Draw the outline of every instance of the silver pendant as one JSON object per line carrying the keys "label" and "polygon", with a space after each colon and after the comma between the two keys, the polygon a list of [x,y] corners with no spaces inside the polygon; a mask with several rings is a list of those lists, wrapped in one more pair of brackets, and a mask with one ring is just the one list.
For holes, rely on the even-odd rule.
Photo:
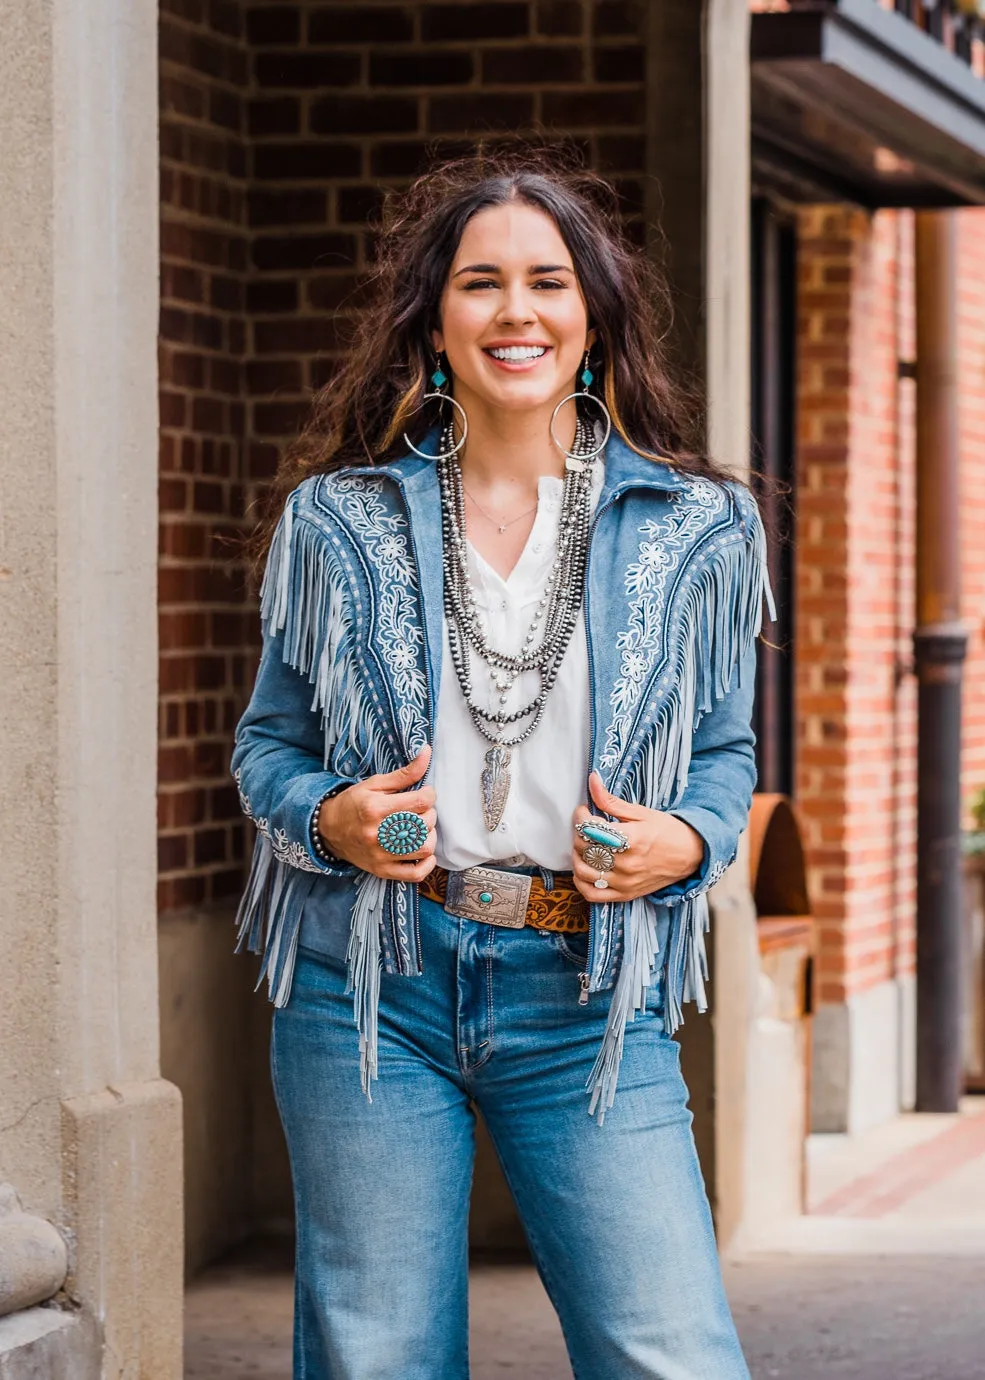
{"label": "silver pendant", "polygon": [[512,755],[512,748],[508,746],[494,745],[485,753],[485,766],[481,777],[484,819],[487,830],[491,832],[497,828],[504,813],[511,782],[511,778],[509,769]]}

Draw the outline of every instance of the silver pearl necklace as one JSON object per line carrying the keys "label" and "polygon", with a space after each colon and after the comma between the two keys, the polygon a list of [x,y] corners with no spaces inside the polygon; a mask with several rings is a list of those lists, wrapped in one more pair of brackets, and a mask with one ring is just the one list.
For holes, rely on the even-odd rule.
{"label": "silver pearl necklace", "polygon": [[[445,429],[436,466],[442,501],[444,604],[452,663],[471,719],[478,732],[490,743],[481,780],[484,822],[492,832],[502,820],[510,788],[512,749],[536,731],[577,623],[582,602],[590,523],[591,463],[566,468],[555,552],[544,592],[517,655],[504,652],[490,644],[480,618],[469,573],[463,481],[457,456],[452,453],[454,438],[451,424]],[[539,673],[540,687],[533,699],[513,712],[505,710],[516,678],[527,670]],[[485,710],[473,697],[472,656],[485,663],[492,681],[494,707]],[[579,418],[572,454],[588,455],[597,447],[591,426]]]}

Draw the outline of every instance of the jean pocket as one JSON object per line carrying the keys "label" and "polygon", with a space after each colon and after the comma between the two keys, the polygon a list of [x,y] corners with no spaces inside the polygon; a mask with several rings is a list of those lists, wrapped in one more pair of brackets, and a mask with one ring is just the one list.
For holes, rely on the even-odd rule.
{"label": "jean pocket", "polygon": [[587,966],[589,942],[589,931],[571,933],[559,932],[552,932],[551,938],[557,951],[568,961],[580,970],[584,970]]}

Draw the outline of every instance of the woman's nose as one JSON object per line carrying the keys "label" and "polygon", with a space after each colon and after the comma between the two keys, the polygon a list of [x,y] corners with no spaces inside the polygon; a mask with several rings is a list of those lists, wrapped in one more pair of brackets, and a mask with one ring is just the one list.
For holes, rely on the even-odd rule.
{"label": "woman's nose", "polygon": [[521,285],[507,290],[503,299],[499,314],[499,320],[504,323],[519,324],[527,324],[535,319],[536,314],[528,292]]}

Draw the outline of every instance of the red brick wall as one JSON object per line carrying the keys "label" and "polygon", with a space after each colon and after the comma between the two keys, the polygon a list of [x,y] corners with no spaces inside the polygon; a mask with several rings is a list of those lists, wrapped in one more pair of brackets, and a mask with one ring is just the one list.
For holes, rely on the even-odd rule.
{"label": "red brick wall", "polygon": [[881,213],[874,217],[844,208],[814,208],[801,214],[799,319],[797,640],[798,798],[807,830],[814,908],[820,923],[820,998],[831,1002],[913,968],[913,821],[915,698],[910,666],[913,598],[913,457],[912,384],[898,379],[897,360],[912,358],[912,227],[907,214]]}
{"label": "red brick wall", "polygon": [[207,903],[234,894],[240,886],[243,831],[228,768],[231,733],[241,704],[253,637],[243,612],[243,570],[228,544],[239,532],[243,500],[241,471],[245,430],[244,375],[247,335],[245,300],[248,272],[246,213],[248,150],[245,138],[245,99],[249,75],[242,6],[234,0],[162,0],[160,26],[161,249],[160,396],[161,419],[159,620],[160,645],[159,909]]}
{"label": "red brick wall", "polygon": [[[911,668],[914,603],[914,385],[897,367],[915,358],[912,215],[886,212],[873,217],[843,208],[812,208],[800,220],[800,268],[797,606],[798,799],[807,830],[814,907],[820,921],[820,999],[833,1002],[914,967],[916,687]],[[985,783],[985,392],[985,214],[965,210],[959,214],[959,273],[962,514],[964,613],[971,634],[964,682],[964,779],[966,794]]]}
{"label": "red brick wall", "polygon": [[847,586],[849,462],[847,418],[850,406],[851,353],[848,328],[859,225],[847,220],[840,210],[819,209],[800,216],[798,249],[797,514],[798,537],[795,560],[796,616],[796,791],[808,849],[810,890],[819,928],[819,976],[821,1000],[832,1000],[833,984],[840,978],[847,840],[844,804],[847,778],[848,590]]}
{"label": "red brick wall", "polygon": [[349,313],[357,306],[357,284],[373,253],[372,221],[385,189],[404,185],[439,150],[465,149],[472,138],[539,129],[561,131],[583,144],[592,163],[617,178],[629,218],[640,226],[643,158],[643,6],[630,0],[553,0],[549,4],[495,0],[491,3],[268,6],[251,10],[248,29],[254,45],[254,92],[249,109],[254,175],[249,202],[252,233],[251,360],[246,371],[251,400],[252,474],[258,479],[269,473],[281,443],[293,433],[310,395],[331,373],[331,361],[343,350]]}
{"label": "red brick wall", "polygon": [[965,667],[963,716],[964,736],[963,779],[966,800],[985,787],[985,212],[977,209],[959,213],[959,383],[961,402],[961,451],[962,455],[961,536],[963,555],[963,618],[969,629],[968,658]]}
{"label": "red brick wall", "polygon": [[570,137],[620,186],[628,223],[640,237],[644,156],[643,0],[497,0],[475,3],[249,3],[245,0],[161,0],[162,254],[161,377],[161,584],[160,908],[205,904],[234,895],[241,884],[243,831],[227,770],[233,729],[251,684],[258,640],[254,599],[232,545],[248,509],[344,346],[361,277],[373,257],[373,216],[384,188],[404,185],[438,150],[467,148],[476,137],[536,130]]}

